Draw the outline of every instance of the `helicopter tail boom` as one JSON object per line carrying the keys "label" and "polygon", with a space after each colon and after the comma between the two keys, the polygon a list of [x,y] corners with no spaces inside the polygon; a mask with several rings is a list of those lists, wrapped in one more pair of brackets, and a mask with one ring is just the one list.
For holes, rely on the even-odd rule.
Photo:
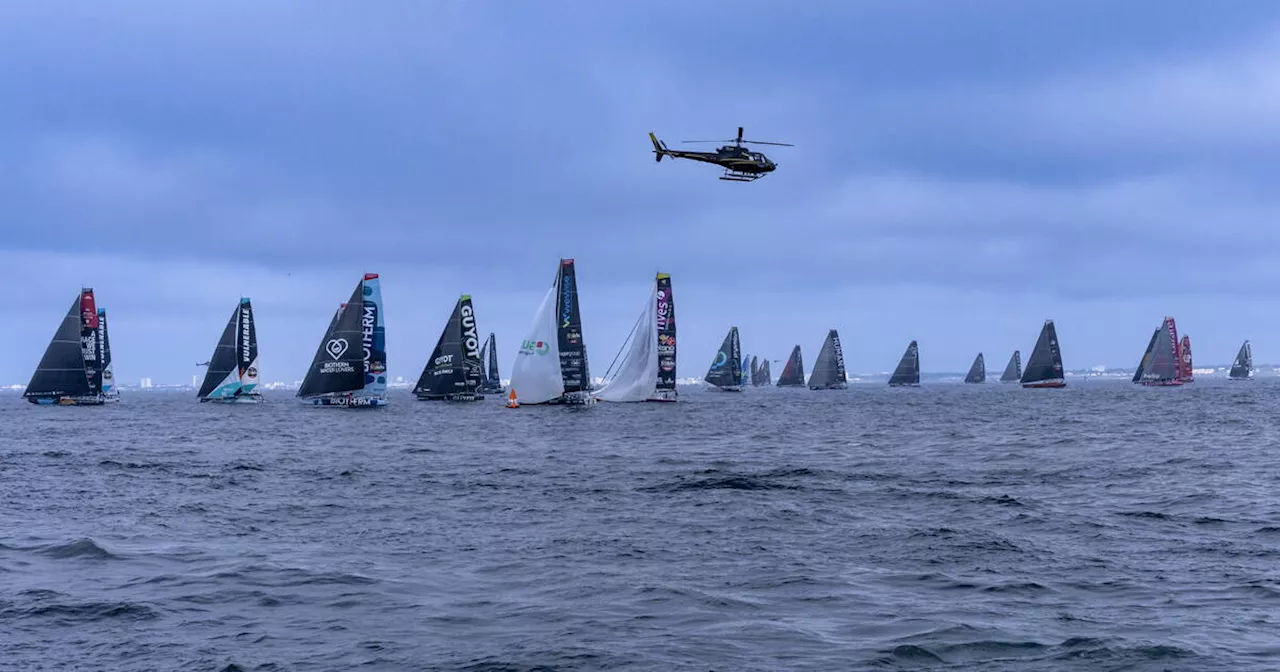
{"label": "helicopter tail boom", "polygon": [[663,142],[658,139],[654,133],[650,132],[649,136],[654,147],[655,161],[660,162],[663,156],[670,153]]}

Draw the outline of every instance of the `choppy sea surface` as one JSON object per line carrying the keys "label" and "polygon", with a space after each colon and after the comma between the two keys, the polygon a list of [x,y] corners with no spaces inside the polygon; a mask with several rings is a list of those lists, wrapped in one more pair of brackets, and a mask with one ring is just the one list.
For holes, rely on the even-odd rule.
{"label": "choppy sea surface", "polygon": [[895,670],[1275,670],[1280,661],[1280,380],[1248,383],[1204,380],[1180,389],[1143,389],[1122,382],[1076,381],[1062,391],[939,384],[910,390],[858,384],[844,391],[758,389],[735,395],[682,388],[684,403],[505,410],[500,399],[457,405],[417,402],[403,392],[380,411],[301,408],[283,391],[256,408],[200,405],[188,394],[127,392],[121,405],[101,408],[42,408],[0,396],[0,670]]}

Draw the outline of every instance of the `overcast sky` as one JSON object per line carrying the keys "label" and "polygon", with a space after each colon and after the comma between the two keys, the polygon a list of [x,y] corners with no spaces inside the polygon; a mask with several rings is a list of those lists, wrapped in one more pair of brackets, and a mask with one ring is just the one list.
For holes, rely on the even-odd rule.
{"label": "overcast sky", "polygon": [[[1134,365],[1163,315],[1174,314],[1202,363],[1228,363],[1242,339],[1252,338],[1258,362],[1279,360],[1280,293],[1280,3],[1188,3],[1073,0],[717,2],[100,2],[0,3],[0,266],[12,289],[0,295],[0,383],[25,383],[80,286],[92,286],[110,316],[117,379],[186,382],[208,356],[240,295],[255,299],[265,380],[300,379],[333,312],[365,271],[383,275],[391,374],[416,378],[459,293],[472,293],[482,331],[497,331],[504,377],[561,256],[577,258],[585,334],[594,373],[602,375],[644,304],[654,271],[672,273],[678,315],[680,376],[701,376],[730,324],[741,327],[744,351],[781,358],[798,342],[811,362],[828,328],[839,328],[850,372],[890,371],[910,339],[918,339],[924,371],[964,371],[980,349],[997,370],[1015,347],[1029,352],[1044,318],[1055,318],[1067,368]],[[713,165],[654,160],[648,139],[730,138],[742,124],[748,137],[797,145],[764,148],[780,169],[751,185],[719,181]]]}

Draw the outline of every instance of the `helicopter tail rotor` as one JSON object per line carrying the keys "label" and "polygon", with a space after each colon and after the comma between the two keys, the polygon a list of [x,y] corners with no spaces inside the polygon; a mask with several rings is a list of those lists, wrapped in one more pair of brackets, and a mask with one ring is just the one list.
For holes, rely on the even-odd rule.
{"label": "helicopter tail rotor", "polygon": [[650,132],[649,136],[654,147],[655,159],[656,162],[660,162],[663,156],[668,153],[668,150],[663,142],[658,139],[654,133]]}

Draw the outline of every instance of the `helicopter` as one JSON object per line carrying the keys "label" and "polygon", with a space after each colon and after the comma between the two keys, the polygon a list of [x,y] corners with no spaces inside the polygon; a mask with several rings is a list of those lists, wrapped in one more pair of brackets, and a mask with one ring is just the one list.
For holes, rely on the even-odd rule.
{"label": "helicopter", "polygon": [[724,172],[719,179],[728,181],[751,182],[775,170],[777,165],[762,153],[749,151],[743,144],[756,144],[782,146],[795,146],[788,143],[743,140],[743,127],[738,127],[737,139],[723,140],[685,140],[684,143],[718,142],[731,142],[735,144],[722,146],[714,152],[706,152],[671,150],[650,131],[649,136],[654,146],[655,160],[660,162],[664,156],[668,156],[716,164],[724,168]]}

